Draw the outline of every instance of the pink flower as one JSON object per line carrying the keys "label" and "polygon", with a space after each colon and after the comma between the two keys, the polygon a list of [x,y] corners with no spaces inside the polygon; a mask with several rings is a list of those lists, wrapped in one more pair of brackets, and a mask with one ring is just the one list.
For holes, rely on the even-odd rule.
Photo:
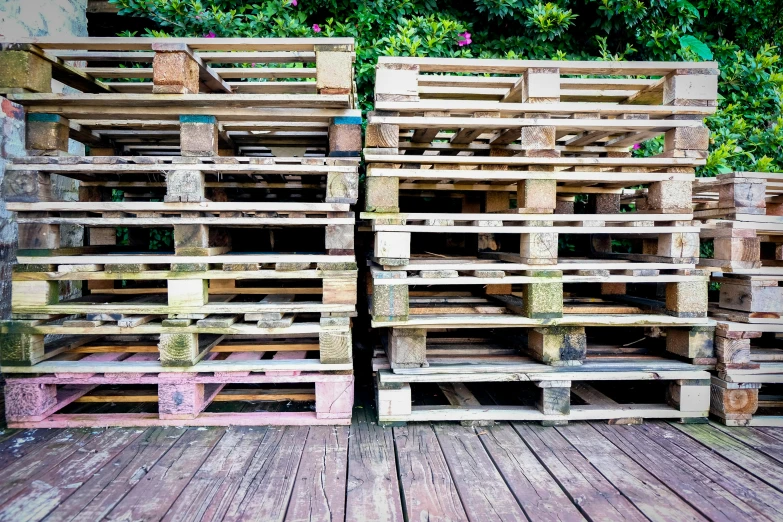
{"label": "pink flower", "polygon": [[208,31],[210,32],[204,35],[203,36],[203,37],[208,38],[215,38],[216,36],[216,34],[212,31]]}
{"label": "pink flower", "polygon": [[298,4],[297,0],[290,0],[290,5],[297,6]]}
{"label": "pink flower", "polygon": [[471,38],[471,34],[467,32],[466,32],[458,34],[458,35],[461,39],[458,40],[458,45],[461,47],[466,45],[470,45],[472,42]]}
{"label": "pink flower", "polygon": [[312,28],[315,33],[320,33],[321,31],[321,29],[319,25],[317,24],[313,24]]}
{"label": "pink flower", "polygon": [[632,148],[633,150],[637,150],[640,149],[641,145],[639,143],[635,143]]}

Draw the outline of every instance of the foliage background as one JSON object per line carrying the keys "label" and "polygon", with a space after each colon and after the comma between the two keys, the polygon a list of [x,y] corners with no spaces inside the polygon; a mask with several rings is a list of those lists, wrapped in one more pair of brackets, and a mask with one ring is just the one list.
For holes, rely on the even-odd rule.
{"label": "foliage background", "polygon": [[[248,37],[352,36],[357,40],[356,76],[361,109],[371,110],[374,65],[379,55],[540,59],[625,60],[715,60],[720,64],[719,110],[706,122],[713,132],[709,160],[698,174],[708,176],[731,171],[783,171],[783,115],[780,108],[783,77],[778,51],[783,40],[783,0],[699,0],[560,0],[546,3],[532,0],[468,0],[444,2],[433,0],[269,0],[253,3],[234,0],[111,0],[123,15],[146,17],[151,23],[146,35]],[[651,141],[636,152],[641,155],[656,154],[662,146],[661,141]]]}

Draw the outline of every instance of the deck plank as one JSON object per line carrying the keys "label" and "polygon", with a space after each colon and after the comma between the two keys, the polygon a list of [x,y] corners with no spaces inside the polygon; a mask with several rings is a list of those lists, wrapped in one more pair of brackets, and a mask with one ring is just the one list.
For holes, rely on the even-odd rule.
{"label": "deck plank", "polygon": [[345,514],[349,428],[345,426],[313,426],[309,430],[285,519],[290,522],[309,521],[316,522],[321,521],[344,520]]}
{"label": "deck plank", "polygon": [[5,469],[13,462],[22,458],[32,451],[38,451],[44,442],[58,435],[58,431],[54,430],[40,429],[17,430],[7,429],[8,435],[0,444],[0,469]]}
{"label": "deck plank", "polygon": [[122,521],[133,520],[158,520],[163,516],[186,486],[189,480],[198,470],[214,447],[227,430],[220,428],[201,430],[192,428],[187,430],[145,476],[143,480],[139,481],[106,516],[105,519]]}
{"label": "deck plank", "polygon": [[190,481],[162,520],[169,522],[180,521],[220,521],[229,508],[230,503],[264,436],[266,428],[237,427],[227,431],[212,451],[207,459]]}
{"label": "deck plank", "polygon": [[636,427],[637,431],[648,436],[678,459],[703,473],[707,478],[729,491],[741,493],[741,498],[749,505],[761,513],[767,514],[771,519],[783,519],[783,495],[774,488],[766,484],[741,467],[718,455],[711,449],[678,430],[672,429],[665,429],[662,425],[655,423],[648,423]]}
{"label": "deck plank", "polygon": [[116,504],[141,480],[185,432],[183,428],[151,428],[146,430],[135,440],[118,454],[115,459],[97,472],[45,518],[47,522],[53,522],[77,520],[100,520],[113,509]]}
{"label": "deck plank", "polygon": [[555,480],[541,464],[510,425],[506,423],[481,430],[478,435],[485,448],[529,519],[537,521],[549,521],[568,522],[585,520]]}
{"label": "deck plank", "polygon": [[739,429],[735,427],[727,427],[716,423],[714,426],[721,431],[776,460],[783,463],[783,441],[772,435],[751,427]]}
{"label": "deck plank", "polygon": [[[744,492],[735,490],[737,494],[716,483],[697,468],[694,468],[658,444],[655,439],[649,437],[632,426],[610,426],[604,423],[590,423],[593,427],[620,451],[624,453],[704,516],[712,520],[730,522],[737,520],[761,520],[765,518],[744,502],[741,497]],[[666,438],[671,428],[662,423],[663,437]]]}
{"label": "deck plank", "polygon": [[302,455],[309,428],[298,426],[294,427],[271,427],[267,430],[256,454],[232,500],[223,520],[227,522],[264,521],[281,521],[285,515]]}
{"label": "deck plank", "polygon": [[532,424],[513,423],[514,428],[550,473],[562,486],[571,500],[576,504],[585,516],[591,520],[610,521],[648,521],[647,517],[591,465],[589,461],[574,448],[557,430]]}
{"label": "deck plank", "polygon": [[468,517],[460,499],[434,431],[430,424],[420,423],[394,429],[395,446],[397,451],[401,488],[408,521],[467,521]]}
{"label": "deck plank", "polygon": [[373,408],[365,406],[355,408],[350,433],[348,461],[348,474],[346,498],[346,522],[363,522],[369,520],[384,522],[404,522],[400,495],[400,486],[398,478],[392,430],[380,427],[376,422],[377,416]]}
{"label": "deck plank", "polygon": [[754,449],[742,442],[708,424],[695,424],[687,425],[671,425],[698,441],[711,450],[743,468],[750,473],[779,490],[783,492],[783,474],[780,469],[780,462]]}
{"label": "deck plank", "polygon": [[454,482],[466,511],[470,520],[481,521],[524,521],[528,519],[486,451],[473,428],[443,423],[435,425],[435,432],[448,465]]}
{"label": "deck plank", "polygon": [[50,471],[71,455],[82,448],[98,435],[82,429],[70,429],[61,431],[54,436],[3,469],[2,474],[3,486],[0,490],[0,513],[5,504],[26,486],[27,482],[34,480]]}
{"label": "deck plank", "polygon": [[696,521],[707,520],[641,466],[627,456],[587,423],[578,423],[556,429],[608,480],[616,487],[641,511],[652,521]]}
{"label": "deck plank", "polygon": [[0,520],[15,521],[37,521],[42,519],[70,496],[95,474],[111,462],[125,448],[139,438],[141,432],[137,430],[117,429],[107,429],[98,436],[92,437],[88,443],[46,473],[40,475],[34,480],[28,481],[23,489],[15,494],[13,498],[3,505]]}

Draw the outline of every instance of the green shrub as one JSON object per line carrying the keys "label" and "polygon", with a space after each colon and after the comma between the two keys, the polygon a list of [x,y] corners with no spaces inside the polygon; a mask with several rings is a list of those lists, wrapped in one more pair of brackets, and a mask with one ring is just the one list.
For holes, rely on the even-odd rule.
{"label": "green shrub", "polygon": [[[720,65],[720,109],[706,121],[713,132],[710,158],[699,174],[709,175],[736,170],[783,171],[781,95],[783,80],[777,51],[783,40],[783,24],[776,23],[783,15],[783,2],[772,0],[749,2],[738,0],[602,0],[542,2],[529,0],[481,0],[439,3],[434,0],[386,0],[355,2],[340,0],[264,0],[253,4],[234,0],[111,0],[123,15],[147,17],[152,23],[146,35],[249,37],[351,36],[357,39],[356,75],[361,109],[371,109],[374,66],[379,55],[540,59],[658,60],[716,60]],[[636,152],[640,155],[654,154],[661,146],[650,142]]]}

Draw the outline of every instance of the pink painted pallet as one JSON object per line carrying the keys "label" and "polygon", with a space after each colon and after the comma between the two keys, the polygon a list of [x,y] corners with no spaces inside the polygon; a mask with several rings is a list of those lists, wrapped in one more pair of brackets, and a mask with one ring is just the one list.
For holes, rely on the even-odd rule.
{"label": "pink painted pallet", "polygon": [[[354,399],[354,377],[350,374],[334,374],[303,372],[293,375],[288,372],[268,372],[263,375],[246,372],[115,374],[106,372],[98,374],[59,373],[26,378],[8,377],[5,387],[6,422],[11,428],[53,428],[86,427],[307,425],[350,424]],[[71,411],[80,403],[110,403],[128,406],[120,412],[95,412]],[[274,406],[282,402],[295,407],[282,408]]]}

